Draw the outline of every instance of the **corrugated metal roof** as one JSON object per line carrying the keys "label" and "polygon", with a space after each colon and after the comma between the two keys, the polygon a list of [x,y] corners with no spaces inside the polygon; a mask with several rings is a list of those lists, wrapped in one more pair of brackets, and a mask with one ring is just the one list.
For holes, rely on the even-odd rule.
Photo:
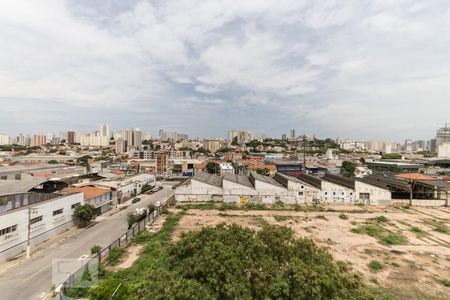
{"label": "corrugated metal roof", "polygon": [[49,180],[42,178],[29,178],[31,179],[21,180],[0,180],[0,196],[12,195],[17,194],[26,193],[28,192],[35,187]]}
{"label": "corrugated metal roof", "polygon": [[248,178],[248,177],[244,175],[230,174],[225,174],[224,176],[224,180],[230,181],[236,183],[249,187],[253,188],[253,186],[251,182]]}
{"label": "corrugated metal roof", "polygon": [[191,180],[195,180],[211,185],[219,187],[223,186],[222,185],[222,183],[223,177],[216,175],[204,172],[199,172],[201,173],[198,173],[192,177],[191,176]]}

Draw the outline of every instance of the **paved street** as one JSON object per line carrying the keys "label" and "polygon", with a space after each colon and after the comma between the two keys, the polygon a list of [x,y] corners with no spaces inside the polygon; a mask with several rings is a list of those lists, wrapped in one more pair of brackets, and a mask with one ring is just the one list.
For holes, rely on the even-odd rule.
{"label": "paved street", "polygon": [[109,244],[127,231],[126,214],[138,207],[144,207],[159,200],[163,204],[173,193],[171,184],[163,185],[164,189],[152,195],[140,195],[141,201],[119,212],[109,216],[101,216],[99,222],[90,228],[85,229],[80,231],[80,233],[65,240],[59,244],[55,244],[34,254],[30,259],[4,273],[0,273],[0,298],[5,300],[14,299],[42,299],[49,293],[52,281],[52,259],[57,258],[80,258],[81,256],[90,254],[90,249],[93,245],[97,244],[103,247]]}

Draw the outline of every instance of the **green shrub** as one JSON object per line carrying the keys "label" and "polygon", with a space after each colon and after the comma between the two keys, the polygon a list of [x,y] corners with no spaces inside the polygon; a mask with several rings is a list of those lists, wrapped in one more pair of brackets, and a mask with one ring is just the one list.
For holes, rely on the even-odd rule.
{"label": "green shrub", "polygon": [[388,234],[388,235],[382,238],[382,243],[390,245],[398,245],[407,244],[407,238],[400,234]]}
{"label": "green shrub", "polygon": [[450,287],[450,280],[445,279],[441,281],[444,286],[449,287]]}
{"label": "green shrub", "polygon": [[349,217],[345,214],[343,213],[342,212],[339,216],[340,219],[347,220],[348,218]]}
{"label": "green shrub", "polygon": [[383,269],[383,265],[379,262],[376,260],[372,260],[369,264],[370,269],[374,271],[377,271]]}
{"label": "green shrub", "polygon": [[388,222],[388,218],[387,218],[384,216],[378,216],[377,218],[376,216],[376,221],[380,223],[384,223]]}
{"label": "green shrub", "polygon": [[124,251],[125,250],[119,247],[113,247],[108,257],[108,260],[109,264],[113,266],[117,264],[120,260]]}
{"label": "green shrub", "polygon": [[142,231],[140,232],[131,239],[132,243],[139,244],[144,244],[150,240],[151,236],[147,231]]}
{"label": "green shrub", "polygon": [[95,246],[91,247],[91,253],[92,255],[100,253],[100,252],[102,249],[102,247],[98,245],[93,245]]}
{"label": "green shrub", "polygon": [[94,285],[89,289],[88,294],[90,300],[96,300],[113,299],[110,297],[114,294],[114,299],[116,300],[129,299],[129,290],[126,282],[115,278],[110,279],[101,281]]}
{"label": "green shrub", "polygon": [[329,220],[325,217],[327,216],[321,215],[319,215],[315,218],[320,219],[328,221]]}
{"label": "green shrub", "polygon": [[298,204],[294,204],[293,207],[294,211],[301,211],[302,209],[300,205]]}

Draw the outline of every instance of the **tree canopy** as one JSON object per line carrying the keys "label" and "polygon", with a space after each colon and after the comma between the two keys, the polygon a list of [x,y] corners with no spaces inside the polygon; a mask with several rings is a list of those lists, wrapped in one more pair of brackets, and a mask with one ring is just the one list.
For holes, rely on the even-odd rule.
{"label": "tree canopy", "polygon": [[96,210],[94,206],[90,204],[86,204],[82,205],[78,205],[75,209],[73,215],[74,217],[78,219],[78,221],[79,225],[83,227],[87,225],[91,220],[95,219],[96,215]]}
{"label": "tree canopy", "polygon": [[220,167],[218,163],[214,162],[208,162],[206,168],[209,173],[214,174],[218,173],[220,171]]}
{"label": "tree canopy", "polygon": [[234,224],[230,225],[221,224],[215,227],[204,227],[201,231],[183,234],[180,240],[168,246],[162,268],[150,269],[144,281],[133,288],[132,296],[139,299],[374,299],[360,278],[350,271],[347,264],[334,261],[326,249],[318,246],[309,238],[295,238],[292,230],[286,227],[264,225],[262,230],[257,231]]}
{"label": "tree canopy", "polygon": [[353,176],[354,174],[355,166],[352,162],[348,161],[343,161],[341,169],[341,174],[347,177]]}

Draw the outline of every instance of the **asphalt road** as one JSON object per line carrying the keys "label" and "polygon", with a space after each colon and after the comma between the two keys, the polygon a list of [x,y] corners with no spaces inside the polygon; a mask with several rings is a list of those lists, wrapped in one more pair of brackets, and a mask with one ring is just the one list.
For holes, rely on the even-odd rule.
{"label": "asphalt road", "polygon": [[158,201],[164,203],[173,193],[171,187],[172,183],[169,185],[163,185],[164,189],[152,195],[140,195],[141,201],[128,207],[110,216],[100,216],[101,220],[91,227],[80,231],[77,235],[71,237],[63,241],[59,244],[55,244],[32,255],[30,259],[3,273],[0,272],[0,299],[8,300],[25,299],[43,299],[49,294],[52,283],[52,260],[56,258],[79,258],[90,253],[90,248],[94,245],[106,246],[126,232],[127,228],[126,217],[127,213],[139,207],[145,207],[149,204]]}

